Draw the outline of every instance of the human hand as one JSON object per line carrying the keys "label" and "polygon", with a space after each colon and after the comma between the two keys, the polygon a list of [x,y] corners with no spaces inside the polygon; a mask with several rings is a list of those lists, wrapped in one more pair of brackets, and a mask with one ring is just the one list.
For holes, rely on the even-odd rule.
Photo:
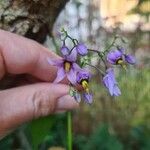
{"label": "human hand", "polygon": [[56,75],[56,69],[54,66],[50,66],[47,61],[47,57],[52,58],[60,58],[52,52],[48,51],[48,49],[42,46],[36,42],[14,34],[1,30],[0,31],[0,80],[5,77],[8,73],[14,75],[24,74],[22,78],[19,83],[16,80],[17,84],[16,87],[0,91],[0,138],[23,123],[24,123],[36,118],[54,113],[72,109],[78,107],[78,105],[72,97],[68,95],[69,91],[69,86],[66,84],[56,84],[50,83],[55,79]]}

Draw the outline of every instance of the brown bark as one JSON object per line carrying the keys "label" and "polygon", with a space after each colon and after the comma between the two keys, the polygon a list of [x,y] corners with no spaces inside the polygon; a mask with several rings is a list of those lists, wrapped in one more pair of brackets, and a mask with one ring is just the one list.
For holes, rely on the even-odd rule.
{"label": "brown bark", "polygon": [[47,33],[51,34],[51,33],[54,23],[58,16],[60,12],[64,7],[66,3],[69,0],[1,0],[0,3],[0,28],[8,31],[16,33],[21,35],[35,40],[41,43],[45,40]]}

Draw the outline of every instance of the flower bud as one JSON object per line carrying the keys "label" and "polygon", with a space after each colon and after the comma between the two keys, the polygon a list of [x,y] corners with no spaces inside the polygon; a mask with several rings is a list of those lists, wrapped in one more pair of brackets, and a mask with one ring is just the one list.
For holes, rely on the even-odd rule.
{"label": "flower bud", "polygon": [[85,46],[87,45],[85,45],[81,43],[77,45],[76,48],[77,52],[81,55],[83,55],[81,56],[87,55],[88,51],[87,47]]}
{"label": "flower bud", "polygon": [[64,56],[69,55],[69,51],[68,46],[67,48],[64,44],[61,48],[61,52]]}

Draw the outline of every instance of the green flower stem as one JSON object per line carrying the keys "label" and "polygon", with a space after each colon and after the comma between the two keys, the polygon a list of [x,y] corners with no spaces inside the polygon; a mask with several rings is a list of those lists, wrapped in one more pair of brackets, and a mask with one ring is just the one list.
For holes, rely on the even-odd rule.
{"label": "green flower stem", "polygon": [[59,47],[54,36],[52,36],[52,41],[54,45],[56,50],[56,54],[57,54],[61,53],[59,51]]}
{"label": "green flower stem", "polygon": [[106,70],[107,68],[104,58],[103,60],[103,56],[106,55],[104,53],[97,50],[92,49],[88,49],[89,51],[97,53],[98,55],[101,59],[105,67]]}
{"label": "green flower stem", "polygon": [[65,34],[65,38],[62,40],[65,41],[68,37],[73,43],[75,47],[78,43],[79,43],[77,39],[72,38],[64,28],[63,28],[61,32],[63,32]]}
{"label": "green flower stem", "polygon": [[106,73],[102,70],[98,68],[97,67],[87,63],[84,63],[87,65],[94,68],[100,73],[103,75]]}
{"label": "green flower stem", "polygon": [[104,49],[103,53],[106,54],[104,53],[109,52],[110,49],[113,45],[114,47],[114,45],[116,41],[116,39],[120,38],[117,36],[115,36],[112,41],[112,42],[108,47]]}
{"label": "green flower stem", "polygon": [[67,142],[68,146],[68,150],[72,150],[72,114],[69,110],[69,112],[67,112],[67,123],[68,135]]}

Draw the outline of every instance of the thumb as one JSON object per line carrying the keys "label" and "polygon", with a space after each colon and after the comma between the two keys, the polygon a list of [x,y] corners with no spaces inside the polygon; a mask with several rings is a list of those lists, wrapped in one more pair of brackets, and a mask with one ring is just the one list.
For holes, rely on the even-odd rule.
{"label": "thumb", "polygon": [[66,110],[71,109],[78,107],[78,105],[75,101],[71,96],[67,95],[69,92],[69,86],[67,85],[61,84],[41,83],[37,83],[39,84],[36,84],[25,86],[10,89],[2,91],[0,91],[0,136],[10,130],[17,127],[19,125],[26,122],[38,117],[45,116],[52,113]]}

